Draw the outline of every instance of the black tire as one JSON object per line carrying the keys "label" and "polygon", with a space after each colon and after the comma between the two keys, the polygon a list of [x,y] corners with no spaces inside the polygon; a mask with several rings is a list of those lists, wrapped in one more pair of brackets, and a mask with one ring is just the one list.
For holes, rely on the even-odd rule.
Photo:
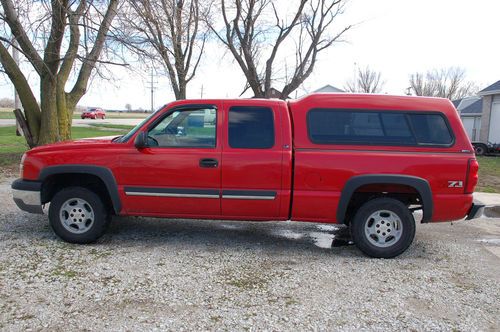
{"label": "black tire", "polygon": [[[86,244],[94,242],[104,234],[111,220],[111,216],[109,211],[103,202],[99,195],[88,189],[81,187],[69,187],[61,190],[55,194],[51,202],[49,210],[49,223],[54,232],[63,240],[71,243]],[[82,233],[77,234],[68,230],[63,224],[63,221],[60,216],[61,209],[66,202],[72,199],[80,199],[85,201],[90,207],[93,213],[94,218],[89,228]]]}
{"label": "black tire", "polygon": [[475,154],[481,156],[486,155],[488,151],[488,147],[484,144],[477,144],[473,146],[475,147],[474,148]]}
{"label": "black tire", "polygon": [[[389,198],[376,198],[365,203],[359,208],[350,224],[351,234],[355,245],[366,255],[377,258],[392,258],[397,256],[404,252],[411,244],[415,235],[415,221],[411,213],[405,204],[395,199]],[[379,211],[388,211],[396,215],[402,223],[401,231],[399,239],[393,238],[394,243],[385,247],[381,247],[373,244],[374,240],[371,240],[365,231],[365,226],[374,221],[368,218]],[[384,224],[384,220],[380,223]]]}

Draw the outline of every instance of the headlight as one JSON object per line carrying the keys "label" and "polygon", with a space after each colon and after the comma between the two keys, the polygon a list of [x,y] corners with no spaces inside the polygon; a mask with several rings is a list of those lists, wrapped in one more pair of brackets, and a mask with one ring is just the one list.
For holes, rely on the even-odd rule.
{"label": "headlight", "polygon": [[24,153],[21,159],[19,167],[19,172],[20,170],[19,177],[22,178],[23,178],[24,166],[24,162],[26,157],[26,153]]}

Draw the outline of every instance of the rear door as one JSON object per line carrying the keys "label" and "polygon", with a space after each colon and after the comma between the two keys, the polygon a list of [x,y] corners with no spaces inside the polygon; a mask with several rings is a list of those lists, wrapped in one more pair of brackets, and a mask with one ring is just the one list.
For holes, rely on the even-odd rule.
{"label": "rear door", "polygon": [[255,101],[250,102],[242,100],[238,101],[224,102],[223,108],[224,114],[224,132],[222,162],[222,193],[221,210],[223,218],[266,220],[278,218],[280,203],[283,195],[282,188],[282,170],[283,148],[290,150],[289,146],[283,147],[282,133],[278,104],[266,102],[259,103]]}

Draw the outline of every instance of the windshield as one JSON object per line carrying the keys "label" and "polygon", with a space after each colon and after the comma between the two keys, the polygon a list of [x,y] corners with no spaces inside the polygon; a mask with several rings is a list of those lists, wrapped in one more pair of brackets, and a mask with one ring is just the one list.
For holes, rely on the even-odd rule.
{"label": "windshield", "polygon": [[126,134],[115,139],[114,141],[120,143],[127,142],[140,128],[154,116],[155,116],[158,111],[163,109],[166,105],[163,105],[146,118],[140,123],[136,126],[129,132]]}

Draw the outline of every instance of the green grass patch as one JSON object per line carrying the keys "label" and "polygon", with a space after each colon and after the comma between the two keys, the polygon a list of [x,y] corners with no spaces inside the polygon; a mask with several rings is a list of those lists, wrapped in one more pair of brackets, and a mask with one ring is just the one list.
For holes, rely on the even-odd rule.
{"label": "green grass patch", "polygon": [[484,157],[478,156],[477,159],[480,165],[480,173],[488,174],[493,175],[500,176],[500,157],[492,156]]}
{"label": "green grass patch", "polygon": [[[0,127],[0,167],[5,168],[18,165],[22,154],[28,149],[28,147],[23,136],[16,136],[16,126],[8,126],[6,127]],[[128,131],[123,129],[111,129],[92,127],[72,127],[72,138],[75,139],[104,136],[109,136],[122,135]]]}
{"label": "green grass patch", "polygon": [[104,130],[99,128],[87,127],[72,127],[72,139],[76,139],[93,137],[106,136],[111,136],[122,135],[127,132],[123,130]]}
{"label": "green grass patch", "polygon": [[14,113],[12,112],[0,112],[0,119],[15,119]]}
{"label": "green grass patch", "polygon": [[500,193],[500,157],[491,156],[487,157],[479,157],[478,155],[477,159],[480,165],[479,170],[479,179],[476,191],[486,192],[493,193]]}
{"label": "green grass patch", "polygon": [[89,126],[95,127],[98,128],[113,129],[122,130],[127,132],[136,126],[129,125],[111,124],[94,123],[90,123]]}
{"label": "green grass patch", "polygon": [[[24,137],[20,136],[16,136],[16,126],[9,126],[7,127],[0,127],[0,153],[2,156],[1,160],[3,161],[3,154],[19,154],[24,152],[28,148]],[[4,164],[2,161],[2,165]]]}

